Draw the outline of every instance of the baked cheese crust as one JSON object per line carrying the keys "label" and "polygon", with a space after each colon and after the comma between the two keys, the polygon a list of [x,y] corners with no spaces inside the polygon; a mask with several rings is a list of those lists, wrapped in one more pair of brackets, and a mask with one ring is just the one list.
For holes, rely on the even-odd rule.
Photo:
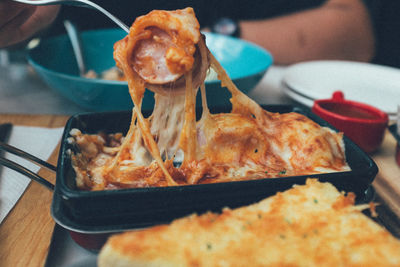
{"label": "baked cheese crust", "polygon": [[112,236],[101,251],[98,263],[100,267],[112,266],[116,267],[135,266],[400,266],[400,242],[387,231],[363,214],[360,206],[354,206],[354,194],[343,195],[331,184],[309,179],[305,185],[297,186],[252,205],[232,210],[227,208],[220,214],[209,213],[202,215],[193,215],[173,221],[171,224],[158,226],[139,231],[133,231]]}

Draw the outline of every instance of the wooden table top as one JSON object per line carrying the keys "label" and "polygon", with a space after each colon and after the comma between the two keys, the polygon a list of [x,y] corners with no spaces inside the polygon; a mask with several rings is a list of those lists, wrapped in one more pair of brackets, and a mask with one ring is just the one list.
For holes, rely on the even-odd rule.
{"label": "wooden table top", "polygon": [[[49,249],[55,223],[50,214],[50,208],[52,197],[52,192],[37,183],[32,182],[29,186],[14,208],[9,214],[0,226],[0,262],[2,266],[44,266]],[[392,210],[400,217],[400,168],[395,162],[394,156],[396,143],[393,137],[388,132],[385,137],[384,142],[380,150],[372,156],[380,170],[373,184],[378,194]],[[69,116],[49,115],[10,115],[0,115],[0,123],[10,122],[16,125],[47,127],[51,128],[64,126]],[[55,174],[41,168],[39,174],[54,183],[55,181]],[[48,161],[56,166],[57,157],[59,148],[57,148]]]}
{"label": "wooden table top", "polygon": [[[15,206],[5,219],[0,226],[0,266],[44,266],[50,245],[55,223],[50,214],[50,207],[53,193],[43,186],[37,183],[32,182]],[[19,125],[54,128],[64,126],[69,116],[41,115],[0,115],[0,123],[10,122],[14,125]],[[55,182],[55,174],[47,170],[41,169],[39,174],[53,183]],[[48,161],[53,164],[57,163],[58,147]]]}

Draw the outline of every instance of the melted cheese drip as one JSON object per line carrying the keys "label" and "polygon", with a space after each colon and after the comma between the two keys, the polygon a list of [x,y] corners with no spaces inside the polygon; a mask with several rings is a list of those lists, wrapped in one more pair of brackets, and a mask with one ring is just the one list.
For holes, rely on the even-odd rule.
{"label": "melted cheese drip", "polygon": [[196,152],[197,150],[197,142],[196,123],[195,102],[196,100],[194,91],[192,87],[192,76],[190,72],[186,76],[186,81],[185,104],[185,115],[184,126],[180,138],[180,146],[184,153],[185,157],[183,162],[189,162],[197,160]]}

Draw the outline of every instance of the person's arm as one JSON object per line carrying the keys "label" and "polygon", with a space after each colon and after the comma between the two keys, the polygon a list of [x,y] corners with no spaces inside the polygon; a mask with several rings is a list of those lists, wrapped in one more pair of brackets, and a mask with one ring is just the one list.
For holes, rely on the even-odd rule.
{"label": "person's arm", "polygon": [[59,10],[59,6],[42,6],[38,7],[30,5],[26,5],[6,0],[0,1],[0,48],[9,46],[26,40],[52,23],[57,15]]}
{"label": "person's arm", "polygon": [[368,11],[361,0],[330,0],[320,7],[271,19],[256,21],[241,21],[239,25],[241,29],[241,38],[261,45],[272,53],[276,64],[290,64],[302,61],[322,59],[337,59],[363,61],[370,61],[374,54],[374,38],[373,31]]}

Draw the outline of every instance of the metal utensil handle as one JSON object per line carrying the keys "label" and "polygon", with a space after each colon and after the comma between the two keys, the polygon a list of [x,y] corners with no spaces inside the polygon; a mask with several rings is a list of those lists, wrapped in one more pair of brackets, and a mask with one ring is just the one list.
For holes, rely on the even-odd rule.
{"label": "metal utensil handle", "polygon": [[64,24],[65,28],[69,37],[74,53],[78,67],[80,76],[84,76],[86,73],[86,67],[84,58],[83,53],[83,49],[81,40],[79,32],[76,26],[70,21],[65,19]]}
{"label": "metal utensil handle", "polygon": [[0,157],[0,164],[11,169],[16,171],[41,184],[49,189],[49,190],[54,191],[54,185],[42,177],[26,168],[14,162],[2,157]]}
{"label": "metal utensil handle", "polygon": [[[0,165],[2,165],[18,172],[39,183],[51,190],[54,190],[54,185],[42,177],[26,168],[12,161],[0,156]],[[3,142],[0,142],[0,150],[8,152],[15,155],[46,168],[54,172],[58,169],[53,165],[34,156],[28,153],[17,148],[7,144]]]}
{"label": "metal utensil handle", "polygon": [[87,7],[95,9],[102,13],[110,19],[120,27],[127,32],[129,32],[129,27],[126,25],[120,20],[109,12],[100,6],[95,3],[88,0],[14,0],[12,1],[28,4],[41,6],[39,5],[61,5],[59,4]]}
{"label": "metal utensil handle", "polygon": [[66,5],[82,7],[90,7],[92,6],[88,6],[88,4],[79,0],[13,0],[13,1],[22,3],[26,4],[30,4],[39,6],[54,5],[62,5],[60,4]]}
{"label": "metal utensil handle", "polygon": [[100,6],[95,3],[88,0],[76,0],[74,1],[79,2],[85,4],[89,7],[91,7],[99,11],[104,14],[104,15],[110,19],[126,32],[129,33],[129,27],[116,17],[112,14]]}
{"label": "metal utensil handle", "polygon": [[55,166],[32,155],[15,147],[14,147],[3,142],[0,142],[0,150],[3,150],[20,157],[30,161],[34,163],[36,163],[50,170],[55,172],[57,170],[56,166]]}

